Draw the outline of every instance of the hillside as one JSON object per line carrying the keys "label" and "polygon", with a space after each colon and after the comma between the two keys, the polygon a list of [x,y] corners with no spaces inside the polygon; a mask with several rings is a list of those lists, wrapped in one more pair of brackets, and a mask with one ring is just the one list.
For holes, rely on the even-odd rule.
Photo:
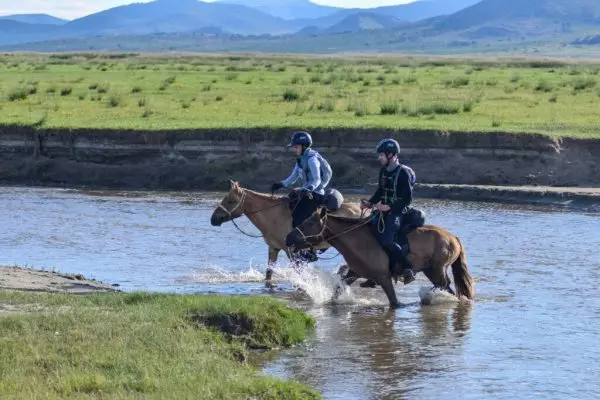
{"label": "hillside", "polygon": [[23,23],[31,24],[54,25],[65,25],[68,21],[63,19],[57,18],[53,16],[45,14],[13,14],[15,15],[0,16],[0,20],[11,20]]}
{"label": "hillside", "polygon": [[294,23],[302,25],[302,27],[317,27],[321,29],[326,29],[340,23],[345,19],[353,15],[367,12],[395,18],[402,21],[414,22],[442,15],[447,15],[476,3],[479,0],[420,0],[412,3],[390,6],[386,6],[371,8],[356,8],[342,9],[337,12],[323,17],[310,20],[305,19],[293,20]]}
{"label": "hillside", "polygon": [[18,43],[25,41],[33,41],[53,38],[60,27],[53,25],[30,24],[9,19],[0,19],[0,45],[8,45]]}
{"label": "hillside", "polygon": [[481,2],[472,6],[457,12],[433,24],[430,29],[440,32],[457,31],[464,31],[476,29],[481,29],[493,31],[499,29],[521,36],[533,35],[534,36],[551,33],[563,33],[568,32],[580,25],[595,25],[600,24],[600,1],[591,0],[483,0]]}
{"label": "hillside", "polygon": [[101,35],[142,34],[160,32],[179,32],[194,31],[206,26],[218,27],[228,32],[240,34],[254,34],[269,33],[278,34],[291,32],[295,29],[288,26],[284,20],[245,6],[235,4],[215,3],[207,3],[194,0],[157,0],[150,3],[133,4],[114,8],[72,21],[64,27],[71,33],[94,35]]}
{"label": "hillside", "polygon": [[405,22],[393,17],[370,12],[361,12],[363,13],[352,14],[338,23],[320,32],[322,34],[334,34],[352,32],[357,32],[365,30],[371,30],[390,29],[399,26]]}
{"label": "hillside", "polygon": [[265,13],[288,20],[301,19],[312,19],[324,17],[341,10],[340,8],[321,5],[312,2],[308,0],[220,0],[221,3],[239,4],[254,8]]}

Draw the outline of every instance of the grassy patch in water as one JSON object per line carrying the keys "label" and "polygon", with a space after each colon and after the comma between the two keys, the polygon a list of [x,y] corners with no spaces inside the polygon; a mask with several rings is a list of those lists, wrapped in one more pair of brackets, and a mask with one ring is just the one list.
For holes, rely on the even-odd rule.
{"label": "grassy patch in water", "polygon": [[[0,80],[16,85],[0,88],[0,124],[32,124],[44,114],[44,128],[82,128],[147,130],[263,128],[347,128],[436,130],[461,132],[487,132],[496,131],[600,138],[600,125],[597,119],[597,81],[598,65],[518,60],[431,59],[414,57],[402,58],[313,58],[286,56],[223,56],[189,55],[176,57],[127,55],[115,58],[108,54],[24,55],[0,55]],[[152,105],[152,113],[141,113],[138,104],[143,101]],[[76,94],[89,93],[87,99],[69,95],[71,89]],[[547,101],[551,94],[562,100],[558,103]],[[197,100],[193,107],[188,100],[193,98]],[[69,93],[56,91],[66,87]]]}
{"label": "grassy patch in water", "polygon": [[68,397],[131,398],[160,399],[171,398],[218,399],[320,399],[319,393],[294,381],[286,381],[258,375],[256,368],[245,363],[248,348],[274,348],[300,342],[314,325],[314,320],[298,310],[289,308],[279,301],[266,297],[197,296],[154,295],[142,293],[75,296],[71,295],[0,292],[0,302],[22,311],[17,314],[0,315],[0,398],[40,398],[51,399]]}

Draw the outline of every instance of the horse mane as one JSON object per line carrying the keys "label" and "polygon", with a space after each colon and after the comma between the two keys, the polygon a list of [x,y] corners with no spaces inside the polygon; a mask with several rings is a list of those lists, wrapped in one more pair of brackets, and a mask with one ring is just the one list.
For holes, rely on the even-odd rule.
{"label": "horse mane", "polygon": [[255,196],[265,200],[272,200],[270,201],[276,200],[280,201],[285,200],[288,198],[287,196],[273,195],[256,191],[246,188],[242,187],[238,182],[231,181],[231,191],[235,193],[240,195],[244,192]]}

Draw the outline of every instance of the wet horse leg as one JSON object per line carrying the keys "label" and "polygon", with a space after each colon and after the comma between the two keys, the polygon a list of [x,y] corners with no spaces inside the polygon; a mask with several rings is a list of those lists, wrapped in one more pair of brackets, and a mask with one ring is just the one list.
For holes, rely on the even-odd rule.
{"label": "wet horse leg", "polygon": [[438,266],[433,266],[423,269],[422,271],[427,277],[431,281],[435,288],[441,289],[446,291],[455,296],[455,293],[450,286],[451,281],[447,273],[447,269],[443,264],[442,266],[436,265]]}
{"label": "wet horse leg", "polygon": [[339,267],[337,273],[340,277],[343,282],[347,285],[350,286],[359,278],[357,274],[353,271],[351,270],[347,264],[346,264]]}
{"label": "wet horse leg", "polygon": [[398,301],[392,280],[390,276],[387,276],[376,280],[381,286],[385,293],[388,298],[391,308],[397,308],[402,307]]}
{"label": "wet horse leg", "polygon": [[268,282],[272,280],[272,276],[273,272],[272,267],[276,264],[280,250],[281,249],[276,249],[270,246],[268,248],[268,264],[265,279]]}

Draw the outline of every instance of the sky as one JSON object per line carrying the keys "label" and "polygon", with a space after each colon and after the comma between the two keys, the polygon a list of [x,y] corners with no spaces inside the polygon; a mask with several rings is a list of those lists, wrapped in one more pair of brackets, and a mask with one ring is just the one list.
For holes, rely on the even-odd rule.
{"label": "sky", "polygon": [[[147,2],[151,0],[41,0],[0,0],[0,15],[40,13],[47,14],[66,19],[73,19],[87,15],[110,8],[122,5],[133,3]],[[371,7],[408,3],[415,0],[314,0],[313,2],[325,5],[341,7],[365,7],[367,3]]]}

